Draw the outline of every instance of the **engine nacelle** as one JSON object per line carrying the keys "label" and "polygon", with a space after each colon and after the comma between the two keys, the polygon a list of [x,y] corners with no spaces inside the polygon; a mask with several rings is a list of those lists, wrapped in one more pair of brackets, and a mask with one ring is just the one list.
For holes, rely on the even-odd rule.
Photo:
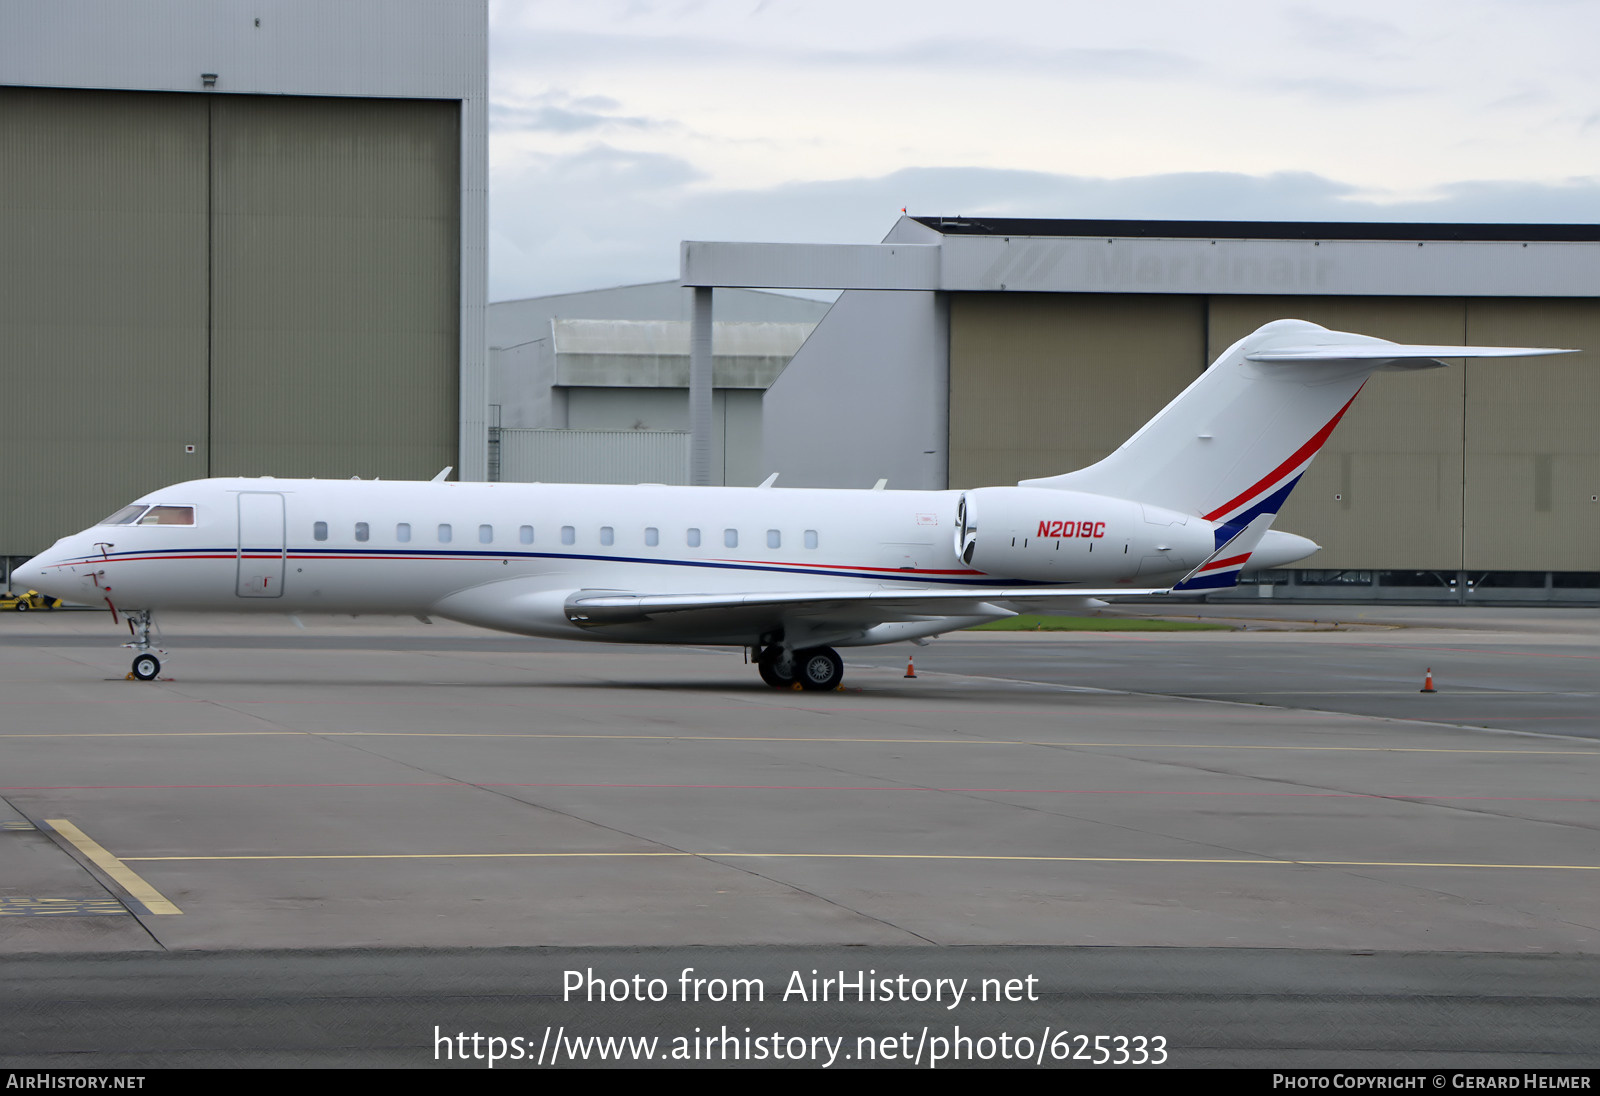
{"label": "engine nacelle", "polygon": [[1131,501],[1074,491],[1015,487],[991,487],[964,492],[958,506],[955,539],[956,552],[967,565],[993,575],[1033,581],[1103,583],[1149,576],[1174,576],[1173,581],[1206,559],[1215,550],[1213,525],[1202,518]]}

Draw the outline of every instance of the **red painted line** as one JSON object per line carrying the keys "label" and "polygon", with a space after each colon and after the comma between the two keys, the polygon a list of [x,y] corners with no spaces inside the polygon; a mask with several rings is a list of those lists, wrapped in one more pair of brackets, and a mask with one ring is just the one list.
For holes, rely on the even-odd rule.
{"label": "red painted line", "polygon": [[1249,560],[1250,552],[1246,554],[1232,557],[1203,565],[1200,570],[1205,571],[1243,564]]}
{"label": "red painted line", "polygon": [[1319,450],[1361,390],[1356,392],[1325,426],[1281,464],[1246,490],[1222,506],[1203,516],[1208,520],[1215,520],[1220,516],[1228,513],[1258,494],[1315,454]]}
{"label": "red painted line", "polygon": [[1576,797],[1531,797],[1315,792],[1185,791],[1150,791],[1130,789],[1072,789],[1050,788],[779,785],[537,782],[531,783],[450,781],[405,783],[313,783],[24,786],[0,787],[1,792],[34,792],[68,790],[199,790],[399,788],[451,787],[466,789],[510,788],[535,788],[589,790],[755,790],[759,791],[953,793],[1084,795],[1127,795],[1177,797],[1294,797],[1445,801],[1542,802],[1593,803],[1600,799]]}
{"label": "red painted line", "polygon": [[1392,644],[1366,643],[1352,643],[1348,646],[1374,647],[1384,649],[1427,651],[1457,653],[1502,655],[1527,657],[1589,660],[1600,660],[1600,655],[1559,654],[1547,652],[1535,652],[1506,650],[1484,647],[1459,648]]}

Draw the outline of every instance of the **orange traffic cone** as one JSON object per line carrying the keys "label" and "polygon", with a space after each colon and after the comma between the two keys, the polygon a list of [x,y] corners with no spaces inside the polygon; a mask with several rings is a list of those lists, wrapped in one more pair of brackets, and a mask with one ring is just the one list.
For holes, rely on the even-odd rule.
{"label": "orange traffic cone", "polygon": [[914,671],[914,656],[908,656],[908,663],[904,677],[907,678],[916,678],[917,676]]}
{"label": "orange traffic cone", "polygon": [[1432,693],[1436,692],[1434,685],[1431,667],[1426,670],[1424,687],[1419,692],[1426,693]]}

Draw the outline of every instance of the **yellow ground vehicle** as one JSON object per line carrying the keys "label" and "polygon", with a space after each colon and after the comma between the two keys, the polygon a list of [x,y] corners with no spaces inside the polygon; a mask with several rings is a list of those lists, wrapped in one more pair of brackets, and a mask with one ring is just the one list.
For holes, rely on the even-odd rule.
{"label": "yellow ground vehicle", "polygon": [[60,599],[48,597],[35,590],[29,590],[24,593],[18,593],[7,591],[0,595],[0,611],[8,610],[25,611],[36,609],[55,609],[62,604]]}

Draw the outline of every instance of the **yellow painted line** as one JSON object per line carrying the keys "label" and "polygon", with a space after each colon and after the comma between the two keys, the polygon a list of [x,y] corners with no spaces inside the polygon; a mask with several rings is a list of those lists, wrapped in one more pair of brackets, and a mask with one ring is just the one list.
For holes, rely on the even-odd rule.
{"label": "yellow painted line", "polygon": [[1600,870],[1600,865],[1297,860],[1262,858],[1087,857],[964,854],[795,853],[702,852],[671,851],[665,852],[524,852],[502,853],[371,854],[269,854],[190,856],[126,857],[127,861],[277,861],[354,860],[519,859],[614,859],[618,858],[783,859],[965,861],[1075,863],[1308,866],[1483,869]]}
{"label": "yellow painted line", "polygon": [[148,909],[150,913],[160,915],[181,914],[181,910],[163,896],[120,860],[90,838],[67,819],[45,819],[46,823],[68,840],[87,858]]}
{"label": "yellow painted line", "polygon": [[832,737],[804,736],[746,736],[618,734],[403,732],[363,732],[262,731],[256,732],[73,732],[57,734],[0,734],[0,739],[22,738],[37,739],[92,737],[245,737],[261,735],[314,738],[367,737],[485,738],[502,739],[691,742],[759,742],[784,743],[988,746],[1032,746],[1067,748],[1239,750],[1325,752],[1428,753],[1509,756],[1577,756],[1600,757],[1600,749],[1576,750],[1534,750],[1472,749],[1435,747],[1351,746],[1134,742],[1095,742],[966,738],[952,739]]}

